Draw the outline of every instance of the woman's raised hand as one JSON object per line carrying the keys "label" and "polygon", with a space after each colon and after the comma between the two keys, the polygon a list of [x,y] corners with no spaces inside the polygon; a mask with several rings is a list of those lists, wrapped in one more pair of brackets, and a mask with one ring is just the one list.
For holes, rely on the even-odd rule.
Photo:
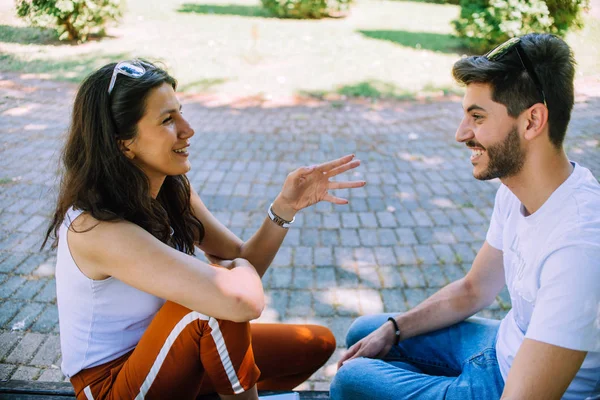
{"label": "woman's raised hand", "polygon": [[284,218],[302,209],[315,204],[321,201],[325,201],[337,204],[347,204],[348,200],[337,197],[328,192],[332,189],[342,189],[363,187],[366,183],[365,181],[348,181],[332,182],[330,179],[340,174],[360,166],[360,160],[354,160],[355,155],[348,155],[338,159],[309,167],[301,167],[290,173],[287,177],[285,181],[281,192],[276,200],[277,206],[282,213],[281,217]]}

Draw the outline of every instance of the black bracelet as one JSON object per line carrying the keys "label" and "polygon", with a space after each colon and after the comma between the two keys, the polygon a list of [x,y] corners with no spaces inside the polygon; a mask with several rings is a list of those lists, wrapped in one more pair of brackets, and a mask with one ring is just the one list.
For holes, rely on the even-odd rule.
{"label": "black bracelet", "polygon": [[398,345],[400,340],[400,330],[395,318],[391,317],[390,316],[387,320],[392,322],[394,326],[395,330],[395,340],[394,345]]}

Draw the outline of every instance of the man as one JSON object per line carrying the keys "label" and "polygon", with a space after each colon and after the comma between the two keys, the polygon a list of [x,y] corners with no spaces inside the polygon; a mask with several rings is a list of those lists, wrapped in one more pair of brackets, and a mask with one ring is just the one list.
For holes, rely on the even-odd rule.
{"label": "man", "polygon": [[[568,45],[558,38],[547,34],[530,34],[509,41],[485,55],[463,58],[453,66],[453,75],[458,82],[467,86],[463,101],[464,117],[456,133],[456,140],[470,148],[474,177],[480,180],[499,178],[502,184],[497,193],[494,210],[486,240],[465,277],[448,285],[407,313],[360,317],[350,328],[347,339],[349,350],[340,360],[338,372],[331,386],[331,399],[478,399],[600,399],[600,186],[590,171],[568,159],[562,146],[574,100],[574,61]],[[511,297],[512,309],[502,321],[468,318],[492,303],[506,283]]]}

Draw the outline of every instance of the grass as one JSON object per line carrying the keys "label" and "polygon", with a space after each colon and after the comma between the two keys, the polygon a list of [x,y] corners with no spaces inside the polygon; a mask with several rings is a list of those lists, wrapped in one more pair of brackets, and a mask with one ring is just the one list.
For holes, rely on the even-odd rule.
{"label": "grass", "polygon": [[359,30],[360,33],[369,38],[387,41],[407,47],[411,47],[417,49],[422,49],[445,53],[454,54],[461,51],[465,51],[462,47],[459,37],[449,34],[443,34],[427,32],[416,32],[392,30]]}
{"label": "grass", "polygon": [[178,9],[179,12],[188,13],[192,13],[214,15],[225,15],[236,16],[251,17],[274,18],[270,13],[259,5],[224,4],[207,4],[185,3]]}
{"label": "grass", "polygon": [[178,86],[178,90],[185,92],[200,92],[204,93],[213,91],[215,87],[228,81],[228,79],[224,78],[214,78],[210,79],[201,79],[197,81],[189,82]]}
{"label": "grass", "polygon": [[108,55],[96,54],[83,54],[60,59],[49,59],[33,58],[25,60],[10,54],[0,54],[0,70],[5,71],[20,71],[26,73],[38,74],[47,79],[66,81],[76,83],[80,82],[91,72],[95,69],[107,63],[114,62],[129,57],[126,53]]}
{"label": "grass", "polygon": [[300,96],[306,96],[323,100],[333,100],[334,107],[337,101],[349,98],[362,98],[376,100],[394,100],[401,101],[432,98],[436,97],[463,94],[459,88],[453,87],[440,88],[427,84],[419,92],[412,92],[401,88],[391,83],[372,79],[367,81],[359,82],[355,84],[343,85],[328,91],[324,90],[306,91],[299,91]]}
{"label": "grass", "polygon": [[27,45],[28,44],[43,44],[58,43],[58,36],[55,30],[45,28],[25,27],[0,24],[0,42],[9,43],[14,43]]}
{"label": "grass", "polygon": [[301,91],[299,94],[321,99],[331,99],[336,100],[355,97],[377,99],[411,100],[415,98],[414,94],[408,91],[404,91],[392,83],[375,80],[369,80],[353,84],[340,86],[330,91]]}
{"label": "grass", "polygon": [[[179,88],[186,92],[209,92],[229,96],[254,96],[275,97],[301,94],[316,97],[363,97],[373,99],[409,99],[460,93],[450,74],[453,63],[467,52],[454,35],[450,23],[459,13],[458,6],[421,1],[358,0],[346,18],[318,20],[283,20],[272,17],[262,8],[258,0],[212,0],[208,3],[184,1],[129,0],[124,17],[119,25],[108,28],[109,37],[79,45],[57,42],[52,31],[27,27],[14,17],[14,2],[0,2],[0,70],[40,74],[46,78],[79,82],[89,73],[106,63],[126,58],[139,57],[162,61],[179,81]],[[579,63],[578,75],[586,76],[599,74],[600,44],[594,39],[600,36],[600,21],[590,19],[584,30],[567,36]]]}

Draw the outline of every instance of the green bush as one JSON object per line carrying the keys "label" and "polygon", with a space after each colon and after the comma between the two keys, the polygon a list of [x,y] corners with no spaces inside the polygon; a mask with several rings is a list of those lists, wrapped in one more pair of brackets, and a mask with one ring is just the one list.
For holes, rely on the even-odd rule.
{"label": "green bush", "polygon": [[458,35],[469,49],[476,53],[482,53],[510,38],[532,32],[549,32],[563,36],[569,28],[577,28],[582,26],[581,12],[588,4],[588,0],[460,0],[461,12],[459,18],[452,23]]}
{"label": "green bush", "polygon": [[431,2],[441,4],[447,4],[458,5],[460,4],[460,0],[431,0]]}
{"label": "green bush", "polygon": [[572,27],[579,28],[583,28],[582,10],[583,10],[589,7],[589,0],[545,0],[545,1],[550,13],[554,20],[554,28],[558,34],[562,35]]}
{"label": "green bush", "polygon": [[337,16],[348,10],[349,7],[353,0],[261,0],[263,7],[275,15],[281,18],[314,19],[318,19],[333,16]]}
{"label": "green bush", "polygon": [[91,33],[102,37],[105,33],[105,27],[108,22],[118,20],[122,15],[121,0],[15,0],[18,17],[27,20],[30,25],[57,29],[60,40],[65,40],[82,42],[86,41]]}

